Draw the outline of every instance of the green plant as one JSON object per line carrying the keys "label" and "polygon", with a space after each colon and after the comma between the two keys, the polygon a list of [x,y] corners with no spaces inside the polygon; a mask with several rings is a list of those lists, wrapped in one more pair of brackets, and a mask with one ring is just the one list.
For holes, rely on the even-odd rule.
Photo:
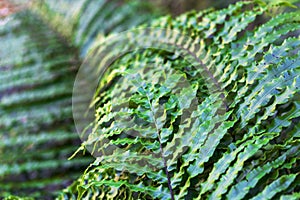
{"label": "green plant", "polygon": [[[128,16],[122,5],[117,5],[116,1],[105,2],[102,7],[96,6],[102,1],[81,1],[83,7],[76,7],[81,17],[69,18],[68,22],[60,13],[56,13],[61,21],[61,26],[67,27],[68,23],[76,24],[67,34],[48,20],[55,14],[50,6],[48,10],[44,9],[53,1],[36,1],[27,9],[10,17],[8,23],[0,28],[1,51],[0,58],[0,159],[0,198],[13,194],[17,195],[48,199],[54,198],[60,189],[64,188],[77,178],[93,159],[91,156],[79,156],[72,160],[68,160],[81,143],[73,124],[71,103],[72,89],[75,76],[81,61],[80,52],[88,51],[89,44],[96,37],[103,37],[110,32],[123,30],[150,19],[150,9],[142,7],[145,4],[133,3],[125,6],[134,10],[143,8],[144,13],[141,21]],[[102,15],[96,14],[107,7],[118,7],[116,11],[120,21],[106,28],[95,22],[108,18],[112,13],[102,12]],[[78,34],[79,30],[88,27],[96,29]],[[55,2],[58,7],[64,4],[71,5],[69,1]],[[90,7],[95,10],[87,9],[84,7]],[[67,15],[67,11],[72,14],[71,10],[65,10]],[[87,14],[93,14],[87,19]],[[35,9],[40,5],[40,10]]]}
{"label": "green plant", "polygon": [[[189,42],[181,37],[175,39],[183,49],[170,52],[153,48],[126,55],[115,62],[101,80],[95,101],[97,109],[94,131],[80,149],[98,144],[92,153],[106,151],[109,145],[118,147],[112,154],[108,152],[95,160],[81,177],[59,195],[58,199],[193,199],[251,199],[299,199],[299,136],[299,46],[300,11],[286,12],[271,17],[268,11],[276,5],[267,5],[259,1],[260,5],[250,2],[240,2],[218,12],[211,9],[200,12],[190,12],[175,19],[164,17],[152,23],[150,27],[178,31],[192,38]],[[117,6],[118,1],[78,1],[78,8],[67,0],[58,2],[68,7],[57,7],[49,1],[36,1],[32,4],[35,14],[30,11],[16,15],[9,24],[0,28],[1,45],[8,48],[1,52],[0,96],[1,157],[0,196],[7,196],[12,193],[40,198],[50,198],[82,172],[82,167],[91,162],[91,158],[76,158],[68,163],[67,159],[79,143],[71,120],[70,91],[81,56],[84,57],[94,43],[112,31],[118,32],[140,23],[135,14]],[[205,68],[195,68],[199,63],[192,63],[178,55],[187,50],[195,51],[193,43],[199,41],[201,47],[197,55]],[[114,18],[104,29],[100,26],[103,19]],[[117,15],[110,14],[110,10],[125,11]],[[119,26],[125,17],[129,22]],[[139,9],[138,4],[132,2],[134,8]],[[13,195],[6,199],[19,199]],[[70,16],[75,9],[78,15]],[[73,24],[65,31],[66,24]],[[99,14],[99,8],[107,10]],[[108,143],[102,147],[103,140]],[[102,2],[104,7],[98,6]]]}
{"label": "green plant", "polygon": [[[102,153],[80,178],[62,192],[59,198],[64,199],[237,199],[299,199],[299,166],[300,130],[299,123],[300,47],[299,32],[300,24],[299,11],[285,12],[270,17],[269,9],[281,4],[259,4],[246,1],[239,2],[224,9],[216,11],[210,9],[199,13],[191,12],[174,19],[168,16],[152,22],[151,27],[169,29],[189,35],[192,39],[176,38],[170,33],[165,36],[182,48],[172,53],[152,48],[124,56],[114,63],[101,80],[95,100],[96,110],[96,119],[93,132],[83,144],[95,154]],[[179,56],[182,50],[195,53],[199,63],[190,63]],[[180,91],[174,94],[171,90],[177,85],[182,85],[182,79],[188,79],[189,85],[184,84]],[[109,146],[117,146],[112,152],[105,152]],[[100,45],[101,49],[110,45],[109,41]],[[200,50],[195,52],[195,45],[200,45]],[[203,68],[194,68],[198,64]],[[134,138],[129,132],[135,132]],[[147,70],[147,65],[153,67]]]}
{"label": "green plant", "polygon": [[77,177],[87,164],[93,160],[89,157],[79,157],[71,161],[66,161],[80,142],[73,128],[71,102],[71,91],[73,80],[75,76],[77,64],[76,51],[68,46],[35,15],[28,10],[15,15],[6,26],[1,27],[1,58],[0,91],[1,95],[0,108],[1,115],[0,120],[1,133],[0,156],[0,192],[2,197],[10,193],[22,195],[30,195],[34,197],[54,195],[57,189],[64,187]]}
{"label": "green plant", "polygon": [[31,9],[44,19],[47,23],[68,40],[69,43],[80,49],[81,56],[84,57],[95,40],[102,40],[107,34],[116,33],[127,30],[127,29],[149,21],[149,20],[157,15],[158,10],[153,8],[151,4],[140,1],[130,0],[125,2],[121,0],[113,0],[109,1],[103,0],[92,1],[86,0],[80,0],[75,2],[70,0],[61,0],[54,2],[50,0],[34,0],[31,6]]}

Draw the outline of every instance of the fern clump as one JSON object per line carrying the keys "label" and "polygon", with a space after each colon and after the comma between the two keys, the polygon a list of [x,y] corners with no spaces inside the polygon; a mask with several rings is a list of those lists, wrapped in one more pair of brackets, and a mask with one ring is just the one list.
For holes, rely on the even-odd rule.
{"label": "fern clump", "polygon": [[[299,11],[282,12],[274,16],[270,15],[269,10],[281,4],[257,4],[246,0],[217,11],[210,9],[198,13],[191,12],[174,19],[167,17],[160,18],[150,25],[153,29],[158,28],[182,33],[191,37],[187,40],[179,35],[167,32],[163,37],[172,40],[174,46],[180,47],[173,52],[152,48],[140,51],[135,51],[118,59],[104,74],[99,83],[95,98],[96,118],[92,132],[82,146],[89,148],[94,155],[100,155],[82,176],[60,195],[61,199],[75,198],[84,199],[97,198],[120,199],[268,199],[276,198],[291,199],[299,197],[299,167],[300,129],[299,125],[300,45],[299,31],[300,25]],[[109,41],[95,47],[95,53],[113,45]],[[182,54],[183,50],[196,55],[193,63]]]}
{"label": "fern clump", "polygon": [[[79,156],[72,160],[68,160],[81,143],[74,126],[72,115],[72,90],[74,81],[82,56],[88,51],[95,38],[105,37],[108,33],[120,31],[149,20],[151,15],[151,9],[142,3],[132,2],[128,5],[121,5],[116,1],[79,1],[75,4],[71,1],[66,0],[53,3],[53,1],[33,1],[22,11],[8,17],[6,25],[0,26],[1,51],[0,56],[0,137],[1,141],[0,148],[0,199],[11,194],[48,199],[54,198],[60,189],[64,188],[77,178],[93,159],[91,156]],[[139,19],[133,18],[125,9],[133,10],[137,9],[144,12],[143,17]],[[103,27],[99,22],[105,20],[112,15],[116,16],[115,23]],[[110,7],[109,13],[105,10]]]}

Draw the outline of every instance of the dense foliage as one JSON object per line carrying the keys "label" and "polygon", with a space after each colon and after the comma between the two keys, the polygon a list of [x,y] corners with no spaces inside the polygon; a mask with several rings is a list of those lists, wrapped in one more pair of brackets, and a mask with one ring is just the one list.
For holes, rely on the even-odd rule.
{"label": "dense foliage", "polygon": [[[75,129],[72,118],[72,89],[75,76],[81,61],[80,55],[96,37],[102,37],[112,31],[121,31],[150,19],[150,11],[146,5],[137,3],[124,6],[117,5],[116,1],[107,3],[102,2],[102,7],[98,6],[101,1],[80,1],[82,8],[72,4],[68,1],[54,2],[60,4],[53,4],[54,1],[36,1],[30,8],[14,15],[5,26],[0,26],[1,51],[0,56],[0,173],[0,197],[10,194],[27,195],[39,198],[43,196],[50,199],[57,195],[58,191],[70,184],[79,176],[93,159],[91,156],[79,156],[71,160],[67,160],[76,150],[81,142]],[[52,25],[45,16],[53,17],[57,8],[50,5],[60,5],[61,11],[57,13],[56,19],[61,22],[61,26],[68,27],[68,23],[76,24],[68,36],[57,27]],[[97,21],[105,20],[114,13],[116,11],[119,20],[124,23],[118,22],[116,17],[115,23],[105,27],[101,26]],[[136,9],[144,13],[142,19],[129,18],[128,14]],[[71,5],[78,9],[80,15],[73,15],[67,19],[63,14],[74,10],[69,10]],[[107,7],[115,8],[114,12],[102,12],[99,16],[99,11],[106,10]],[[85,29],[88,25],[92,29]],[[65,4],[70,6],[61,6]]]}
{"label": "dense foliage", "polygon": [[[108,150],[110,146],[119,146],[110,153],[101,154],[83,176],[63,193],[60,198],[72,198],[76,196],[80,199],[100,198],[117,199],[231,199],[268,199],[277,198],[290,199],[299,197],[299,133],[299,102],[299,44],[299,11],[282,13],[272,17],[266,15],[274,5],[256,4],[249,2],[240,2],[225,9],[216,11],[208,10],[199,13],[191,12],[174,19],[165,17],[153,22],[150,26],[174,30],[192,36],[193,40],[186,40],[167,33],[165,37],[174,42],[178,48],[177,52],[168,52],[151,49],[135,52],[119,59],[101,80],[95,101],[96,113],[95,129],[84,145],[94,145],[93,152],[96,156],[100,152]],[[199,68],[180,57],[182,49],[193,53],[197,44],[201,46],[195,53],[199,59]],[[100,50],[105,45],[109,46],[110,42],[98,45]],[[177,85],[180,85],[180,92],[173,93]],[[185,78],[191,84],[183,84]],[[257,20],[265,22],[258,25]]]}
{"label": "dense foliage", "polygon": [[[104,48],[111,43],[100,43],[110,31],[118,32],[138,24],[132,10],[124,9],[124,16],[115,15],[110,11],[123,8],[106,1],[77,1],[83,6],[77,11],[79,15],[70,16],[67,9],[56,13],[57,8],[48,1],[33,4],[36,13],[22,13],[1,30],[1,38],[14,45],[11,51],[1,57],[1,99],[0,112],[1,140],[1,192],[23,194],[22,189],[27,193],[55,184],[60,184],[82,174],[75,182],[60,193],[58,199],[250,199],[300,199],[300,193],[300,129],[299,125],[300,113],[300,59],[300,15],[299,10],[286,11],[282,6],[288,3],[265,4],[248,1],[239,2],[221,10],[210,9],[199,12],[190,12],[175,18],[169,16],[158,19],[142,27],[164,28],[190,36],[190,41],[168,32],[164,36],[179,47],[175,52],[152,48],[133,52],[118,59],[102,78],[95,96],[96,116],[93,132],[80,149],[94,145],[93,154],[104,151],[110,146],[119,147],[95,159],[85,172],[80,168],[90,162],[90,158],[74,158],[70,161],[65,160],[76,149],[76,135],[71,121],[70,90],[80,59],[91,49]],[[194,52],[194,64],[188,61],[185,52]],[[124,19],[128,20],[128,26],[119,26]],[[66,23],[72,24],[67,32],[63,28]],[[104,19],[110,19],[103,29],[102,24]],[[105,12],[99,12],[101,3]],[[10,156],[12,152],[18,152],[17,156]],[[100,46],[90,45],[95,41]]]}

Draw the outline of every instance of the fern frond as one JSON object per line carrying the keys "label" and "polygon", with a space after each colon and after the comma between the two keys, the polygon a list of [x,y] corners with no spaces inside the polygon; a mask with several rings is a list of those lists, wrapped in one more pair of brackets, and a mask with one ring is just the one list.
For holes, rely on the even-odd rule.
{"label": "fern frond", "polygon": [[[124,36],[135,41],[135,46],[129,42],[119,47],[113,36],[103,43],[99,42],[93,50],[101,55],[102,60],[96,60],[97,65],[106,64],[120,52],[133,50],[132,54],[120,57],[102,76],[95,96],[96,118],[92,132],[84,143],[85,147],[92,150],[95,155],[99,155],[98,161],[71,187],[65,190],[65,194],[71,195],[87,192],[89,198],[94,194],[98,197],[106,197],[105,192],[93,193],[94,186],[98,183],[101,188],[106,183],[106,188],[114,194],[113,198],[120,198],[124,191],[121,185],[131,185],[134,176],[137,185],[141,183],[146,187],[165,192],[165,199],[219,199],[228,198],[233,199],[270,198],[297,193],[298,174],[299,122],[299,15],[299,11],[281,13],[274,17],[266,16],[266,12],[276,4],[262,6],[249,1],[242,1],[218,11],[210,9],[199,13],[191,12],[174,19],[168,16],[151,23],[153,28],[166,28],[160,34],[151,31],[139,32],[135,30]],[[112,182],[105,182],[101,179],[93,178],[92,173],[103,168],[108,171],[102,170],[100,174],[107,177],[111,169],[114,177],[106,178]],[[179,90],[175,89],[181,79],[173,75],[176,70],[185,79],[191,87],[185,85]],[[137,196],[145,194],[154,199],[158,197],[154,192],[133,190]],[[138,52],[136,46],[144,47],[155,41],[151,48]],[[141,37],[147,33],[144,45],[133,38]],[[192,37],[188,38],[174,33],[179,31]],[[101,54],[106,48],[111,50],[109,55]],[[85,187],[84,180],[94,184]],[[119,183],[115,176],[124,178]],[[166,50],[167,45],[173,46]],[[156,163],[156,168],[150,163]]]}
{"label": "fern frond", "polygon": [[280,192],[288,188],[288,187],[295,179],[298,174],[289,174],[291,175],[286,175],[282,176],[275,181],[273,182],[264,189],[261,193],[256,196],[250,199],[256,200],[257,199],[271,199],[275,194]]}

